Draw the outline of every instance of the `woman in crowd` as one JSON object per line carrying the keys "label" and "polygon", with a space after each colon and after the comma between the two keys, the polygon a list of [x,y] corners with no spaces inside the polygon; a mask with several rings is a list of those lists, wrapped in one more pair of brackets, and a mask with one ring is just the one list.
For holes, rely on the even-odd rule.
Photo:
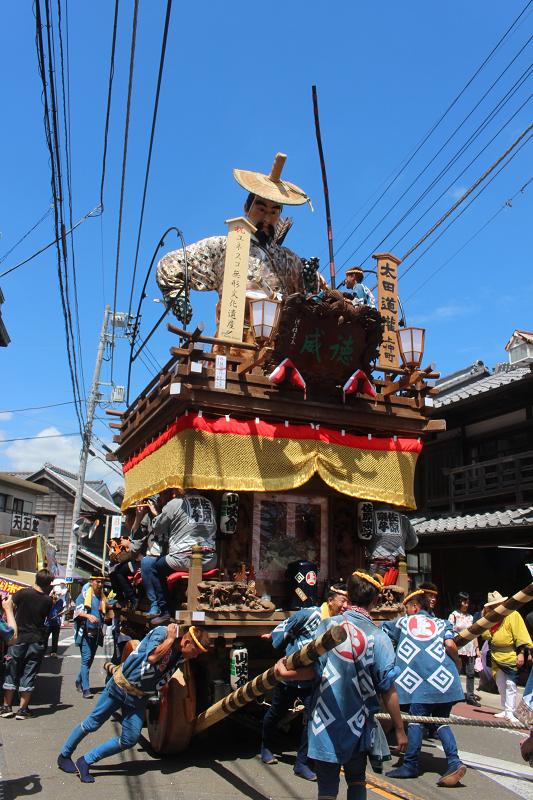
{"label": "woman in crowd", "polygon": [[51,652],[50,656],[57,659],[57,653],[62,617],[66,610],[64,597],[57,586],[53,588],[52,595],[54,604],[45,621],[46,631],[44,654],[46,654],[49,640],[51,634],[52,639]]}
{"label": "woman in crowd", "polygon": [[[480,707],[479,699],[474,693],[474,679],[475,675],[474,668],[476,656],[480,656],[480,651],[477,639],[474,639],[461,648],[459,652],[466,678],[466,700],[469,705]],[[452,624],[454,635],[472,625],[473,621],[473,616],[468,613],[470,603],[470,599],[467,592],[459,592],[455,600],[455,609],[449,616],[448,620]]]}

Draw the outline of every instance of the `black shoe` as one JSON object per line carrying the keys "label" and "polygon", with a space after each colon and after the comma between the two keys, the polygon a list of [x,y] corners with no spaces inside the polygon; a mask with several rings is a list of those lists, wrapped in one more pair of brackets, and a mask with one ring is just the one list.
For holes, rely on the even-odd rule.
{"label": "black shoe", "polygon": [[169,612],[163,612],[160,616],[152,618],[151,621],[151,625],[156,626],[164,626],[169,624],[171,619]]}
{"label": "black shoe", "polygon": [[474,695],[470,697],[468,697],[466,701],[468,705],[474,706],[477,707],[481,707],[481,703],[476,700]]}
{"label": "black shoe", "polygon": [[77,760],[76,764],[76,768],[81,781],[89,783],[94,781],[94,777],[90,773],[89,766],[83,756]]}
{"label": "black shoe", "polygon": [[72,774],[78,773],[76,767],[71,757],[64,756],[60,753],[57,760],[57,764],[60,769],[67,773]]}
{"label": "black shoe", "polygon": [[82,684],[81,680],[77,679],[76,678],[75,685],[76,689],[78,692],[82,692],[83,690]]}
{"label": "black shoe", "polygon": [[476,694],[473,695],[473,696],[476,700],[480,701],[482,699],[480,695]]}
{"label": "black shoe", "polygon": [[19,708],[19,709],[16,714],[15,719],[20,720],[24,720],[34,718],[34,714],[30,709],[26,707],[27,708]]}
{"label": "black shoe", "polygon": [[94,698],[94,694],[92,693],[90,689],[88,690],[84,690],[83,693],[83,698],[86,699],[90,699]]}

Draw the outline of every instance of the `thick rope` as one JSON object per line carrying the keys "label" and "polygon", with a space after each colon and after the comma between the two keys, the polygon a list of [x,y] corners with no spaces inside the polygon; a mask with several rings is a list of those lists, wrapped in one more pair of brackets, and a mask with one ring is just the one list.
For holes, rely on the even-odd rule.
{"label": "thick rope", "polygon": [[[498,728],[521,730],[529,730],[527,725],[519,722],[517,723],[504,719],[498,720],[483,720],[460,717],[452,715],[448,718],[442,717],[403,715],[402,719],[404,722],[424,724],[444,725],[451,724],[479,727]],[[375,718],[380,721],[389,721],[391,718],[389,714],[381,713],[375,715]]]}

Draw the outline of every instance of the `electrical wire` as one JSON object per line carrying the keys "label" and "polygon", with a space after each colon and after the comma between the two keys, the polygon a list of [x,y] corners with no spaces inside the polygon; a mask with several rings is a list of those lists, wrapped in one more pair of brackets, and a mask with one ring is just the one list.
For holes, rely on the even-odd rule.
{"label": "electrical wire", "polygon": [[160,92],[166,49],[167,40],[172,2],[172,0],[167,0],[167,6],[161,51],[160,64],[155,99],[150,140],[145,179],[138,234],[131,289],[128,312],[128,318],[131,312],[138,259],[143,222],[147,190],[151,161],[159,101]]}
{"label": "electrical wire", "polygon": [[[72,183],[71,178],[71,148],[70,125],[70,100],[68,55],[67,59],[67,81],[65,86],[65,75],[62,31],[61,10],[61,1],[57,0],[58,14],[58,30],[60,49],[60,58],[63,116],[65,140],[64,150],[65,154],[66,176],[68,195],[71,247],[73,284],[74,290],[74,305],[77,334],[77,359],[80,365],[81,383],[85,391],[85,385],[82,354],[80,321],[77,286],[73,226]],[[67,95],[68,99],[68,111],[67,115]],[[65,269],[67,272],[66,259],[65,261]],[[68,40],[68,26],[67,28],[67,42]]]}
{"label": "electrical wire", "polygon": [[107,149],[109,126],[112,91],[112,87],[114,75],[114,68],[116,44],[117,27],[119,4],[119,0],[116,0],[115,5],[113,31],[111,52],[110,69],[108,85],[108,95],[105,126],[103,154],[100,199],[101,214],[103,214],[104,208],[104,204],[103,199],[106,167]]}
{"label": "electrical wire", "polygon": [[508,162],[504,163],[496,173],[480,191],[461,211],[456,217],[452,219],[448,225],[443,230],[430,244],[416,260],[399,276],[398,280],[405,276],[421,259],[434,245],[448,229],[459,218],[493,181],[500,173],[514,158],[520,151],[533,137],[533,132],[522,144],[514,154],[510,157]]}
{"label": "electrical wire", "polygon": [[0,257],[0,263],[2,263],[16,248],[20,244],[37,228],[39,224],[40,224],[49,216],[53,209],[53,203],[48,210],[34,226],[7,252],[4,256]]}
{"label": "electrical wire", "polygon": [[[533,64],[531,64],[459,149],[411,206],[373,249],[375,253],[387,238],[391,235],[422,201],[488,126],[533,73]],[[533,35],[478,102],[435,155],[365,238],[350,255],[339,269],[343,268],[348,262],[384,221],[391,212],[401,201],[460,129],[466,121],[482,102],[529,43],[533,40]],[[507,122],[470,163],[466,169],[477,159],[506,126],[523,107],[522,105]],[[444,196],[450,187],[448,187],[427,210],[425,214]],[[369,253],[362,261],[363,264],[373,253]],[[417,223],[416,223],[405,233],[403,238],[408,234]],[[466,171],[464,169],[454,182]],[[393,250],[399,242],[390,249]],[[423,218],[424,214],[418,221]]]}
{"label": "electrical wire", "polygon": [[128,89],[126,116],[124,142],[121,187],[117,241],[117,247],[113,310],[111,363],[111,384],[113,380],[114,352],[115,338],[115,323],[119,268],[123,210],[126,168],[128,145],[130,115],[134,62],[136,42],[138,12],[139,0],[135,0],[133,18]]}
{"label": "electrical wire", "polygon": [[69,436],[78,436],[80,432],[76,431],[77,432],[49,435],[43,436],[21,437],[12,438],[4,439],[0,439],[0,445],[8,442],[33,440],[40,439],[59,438]]}
{"label": "electrical wire", "polygon": [[[358,224],[335,252],[335,257],[349,240],[393,185],[405,169],[414,158],[448,114],[475,79],[500,48],[520,19],[531,4],[533,0],[530,0],[490,53],[461,91],[437,121],[430,129],[402,168]],[[338,271],[340,271],[347,262],[345,261]]]}
{"label": "electrical wire", "polygon": [[[500,209],[485,222],[477,231],[436,270],[408,296],[405,302],[407,302],[451,261],[474,239],[507,207],[512,207],[512,201],[518,194],[523,193],[530,183],[533,182],[533,177],[531,177],[515,194],[502,205]],[[425,251],[420,258],[427,252]],[[400,279],[406,273],[404,272]]]}
{"label": "electrical wire", "polygon": [[[495,140],[533,97],[533,92],[507,121],[487,143],[452,182],[446,188],[426,210],[418,219],[402,236],[394,245],[392,250],[403,240],[424,217],[447,193],[459,179],[482,154]],[[478,129],[473,135],[462,151],[455,155],[452,163],[450,161],[450,166],[443,170],[421,197],[392,229],[385,238],[387,238],[406,218],[425,196],[448,171],[451,167],[466,150],[482,131]],[[520,79],[520,85],[513,89],[512,94],[504,101],[499,109],[495,109],[491,112],[492,118],[483,124],[483,129],[492,121],[503,108],[511,98],[533,73],[533,63]],[[384,239],[377,245],[378,249],[380,245],[384,241]]]}
{"label": "electrical wire", "polygon": [[[76,412],[81,433],[83,437],[83,414],[75,364],[75,348],[71,351],[71,326],[69,322],[68,299],[66,295],[62,271],[62,258],[66,256],[65,230],[63,218],[63,196],[61,184],[61,174],[59,161],[60,155],[53,64],[53,54],[49,0],[45,0],[46,26],[42,24],[40,0],[35,0],[36,38],[38,69],[43,88],[44,124],[46,141],[50,155],[51,183],[54,202],[54,223],[56,235],[55,243],[57,247],[59,285],[65,328],[68,362]],[[45,54],[42,28],[46,28],[48,51],[48,77],[50,84],[50,106],[48,100],[48,87],[46,75]]]}
{"label": "electrical wire", "polygon": [[74,403],[74,401],[67,401],[58,403],[41,406],[35,407],[30,407],[19,409],[5,410],[1,410],[0,413],[18,413],[26,411],[47,409],[48,408],[56,407]]}
{"label": "electrical wire", "polygon": [[515,141],[497,160],[450,209],[446,213],[413,247],[408,250],[401,260],[402,262],[410,255],[445,221],[464,201],[512,151],[533,127],[532,122]]}
{"label": "electrical wire", "polygon": [[[59,241],[57,238],[26,259],[3,273],[0,276],[2,278],[24,265],[57,243]],[[82,224],[88,218],[95,215],[95,213],[101,206],[96,206],[93,210],[86,215],[77,223],[73,226],[72,230],[74,230]],[[69,234],[71,230],[65,232]],[[53,205],[50,209],[53,210]]]}

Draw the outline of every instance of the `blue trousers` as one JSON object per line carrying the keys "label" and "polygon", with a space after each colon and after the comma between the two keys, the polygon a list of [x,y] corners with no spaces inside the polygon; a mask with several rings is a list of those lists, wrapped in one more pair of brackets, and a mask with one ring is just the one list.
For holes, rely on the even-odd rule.
{"label": "blue trousers", "polygon": [[80,648],[81,656],[81,665],[77,680],[81,681],[83,690],[90,690],[89,673],[90,667],[92,666],[98,645],[98,635],[92,636],[84,635],[82,639]]}
{"label": "blue trousers", "polygon": [[294,701],[298,698],[304,703],[306,715],[300,745],[296,759],[295,768],[299,764],[307,764],[308,733],[309,704],[312,688],[301,688],[290,686],[282,682],[276,684],[272,703],[263,720],[262,739],[262,745],[272,751],[278,723],[294,705]]}
{"label": "blue trousers", "polygon": [[[344,766],[347,789],[347,800],[366,800],[366,785],[365,772],[367,757],[366,750],[352,756]],[[318,798],[336,798],[339,792],[340,772],[341,764],[315,760],[315,771],[317,776],[318,790]]]}
{"label": "blue trousers", "polygon": [[85,759],[88,764],[92,764],[104,758],[109,757],[134,746],[137,742],[141,734],[148,698],[138,698],[134,706],[124,704],[124,698],[121,699],[120,695],[126,695],[113,684],[110,694],[110,683],[104,690],[90,715],[81,723],[76,726],[69,736],[60,753],[66,757],[71,757],[78,744],[90,733],[99,729],[116,711],[121,710],[122,714],[122,731],[120,736],[110,739],[96,747],[85,755]]}
{"label": "blue trousers", "polygon": [[[423,738],[423,724],[409,723],[408,730],[408,747],[404,756],[403,765],[418,774],[418,760]],[[456,741],[453,733],[448,725],[442,725],[436,728],[447,759],[448,767],[459,768],[461,764],[458,754]],[[420,703],[412,703],[409,713],[414,716],[426,716],[449,717],[453,703],[428,704]]]}
{"label": "blue trousers", "polygon": [[158,612],[165,613],[169,613],[169,595],[166,577],[172,574],[177,569],[168,566],[165,555],[158,558],[148,557],[143,558],[141,562],[141,573],[144,588],[151,605],[150,613],[154,613]]}

